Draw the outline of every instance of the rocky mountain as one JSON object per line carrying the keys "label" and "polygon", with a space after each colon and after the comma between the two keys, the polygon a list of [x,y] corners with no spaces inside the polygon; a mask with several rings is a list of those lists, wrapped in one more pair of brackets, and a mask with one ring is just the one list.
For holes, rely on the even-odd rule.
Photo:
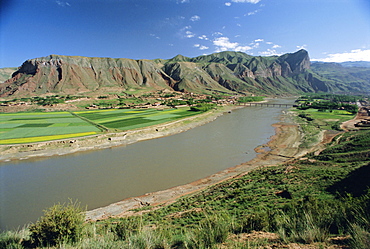
{"label": "rocky mountain", "polygon": [[153,90],[166,89],[178,91],[196,92],[200,93],[221,92],[231,93],[236,92],[280,95],[322,91],[326,92],[345,91],[361,91],[359,84],[353,86],[342,81],[327,78],[314,72],[311,67],[308,51],[300,50],[294,53],[285,54],[281,56],[271,56],[267,57],[253,56],[240,52],[223,52],[191,58],[179,55],[171,59],[143,60],[104,58],[52,55],[25,61],[19,69],[13,74],[11,79],[0,85],[0,96],[23,96],[40,95],[48,93],[69,94],[99,92],[111,92],[124,91],[130,89],[142,89]]}

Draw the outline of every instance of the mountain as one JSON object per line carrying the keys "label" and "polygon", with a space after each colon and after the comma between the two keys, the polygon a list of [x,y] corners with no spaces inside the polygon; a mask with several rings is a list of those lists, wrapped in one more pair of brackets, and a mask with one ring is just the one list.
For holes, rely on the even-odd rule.
{"label": "mountain", "polygon": [[143,60],[138,60],[118,58],[99,58],[72,56],[52,55],[25,61],[19,69],[13,74],[11,79],[0,85],[0,96],[21,96],[40,95],[48,93],[69,94],[107,92],[120,92],[130,89],[147,89],[148,91],[164,89],[202,93],[220,92],[229,93],[241,92],[246,93],[276,95],[297,94],[303,92],[312,92],[359,91],[363,90],[358,84],[352,85],[340,80],[328,78],[312,70],[308,52],[304,50],[277,56],[262,57],[248,55],[241,52],[223,52],[200,56],[193,58],[178,55],[171,59]]}
{"label": "mountain", "polygon": [[[344,63],[331,63],[319,62],[315,62],[311,64],[311,69],[316,73],[321,76],[334,82],[345,82],[351,92],[370,92],[370,67],[356,67],[352,62]],[[353,65],[351,66],[343,66],[345,65]]]}
{"label": "mountain", "polygon": [[4,83],[7,80],[11,78],[13,73],[19,68],[15,67],[8,67],[6,68],[0,68],[0,83]]}
{"label": "mountain", "polygon": [[340,63],[342,66],[347,67],[370,67],[370,61],[347,61],[349,62],[344,62]]}

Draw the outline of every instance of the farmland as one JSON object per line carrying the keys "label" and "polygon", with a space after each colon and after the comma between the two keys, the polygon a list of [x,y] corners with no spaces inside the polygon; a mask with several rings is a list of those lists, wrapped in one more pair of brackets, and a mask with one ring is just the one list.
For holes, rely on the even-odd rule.
{"label": "farmland", "polygon": [[0,144],[13,144],[38,142],[78,137],[97,134],[97,133],[107,131],[116,131],[134,129],[166,122],[197,114],[197,112],[193,112],[186,108],[170,109],[161,111],[154,109],[120,109],[98,110],[73,112],[53,112],[45,113],[41,112],[27,113],[22,113],[0,114]]}
{"label": "farmland", "polygon": [[144,127],[158,124],[190,116],[197,114],[197,112],[189,111],[189,108],[181,108],[177,109],[172,109],[160,111],[155,109],[125,109],[92,111],[76,112],[74,113],[93,122],[108,128],[109,129],[113,129],[126,130],[140,128]]}
{"label": "farmland", "polygon": [[24,113],[4,114],[0,114],[1,121],[0,122],[0,144],[26,143],[33,142],[37,142],[83,136],[95,134],[100,131],[98,128],[91,124],[74,116],[70,113],[66,112],[59,112],[43,113]]}

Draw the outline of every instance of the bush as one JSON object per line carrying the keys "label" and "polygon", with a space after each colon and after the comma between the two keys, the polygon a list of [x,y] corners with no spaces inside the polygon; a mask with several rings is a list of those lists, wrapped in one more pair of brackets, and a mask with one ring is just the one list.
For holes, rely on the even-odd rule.
{"label": "bush", "polygon": [[39,219],[36,223],[31,225],[29,228],[31,240],[31,243],[37,246],[41,245],[44,246],[52,246],[66,242],[75,242],[81,235],[84,222],[85,218],[84,212],[76,202],[70,202],[69,204],[65,205],[58,204],[53,206],[47,210],[44,211],[44,216]]}

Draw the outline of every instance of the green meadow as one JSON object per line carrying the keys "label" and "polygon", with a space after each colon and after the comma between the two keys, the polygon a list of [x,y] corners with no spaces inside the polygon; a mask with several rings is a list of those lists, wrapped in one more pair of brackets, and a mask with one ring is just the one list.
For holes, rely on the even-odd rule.
{"label": "green meadow", "polygon": [[0,114],[0,144],[12,144],[36,142],[70,138],[92,135],[102,131],[102,128],[121,130],[126,130],[144,127],[166,122],[198,114],[198,112],[189,111],[189,108],[182,108],[178,109],[171,109],[162,111],[154,109],[115,109],[103,110],[81,111],[72,113],[66,112],[54,112],[44,113],[40,112],[32,113],[22,113]]}

